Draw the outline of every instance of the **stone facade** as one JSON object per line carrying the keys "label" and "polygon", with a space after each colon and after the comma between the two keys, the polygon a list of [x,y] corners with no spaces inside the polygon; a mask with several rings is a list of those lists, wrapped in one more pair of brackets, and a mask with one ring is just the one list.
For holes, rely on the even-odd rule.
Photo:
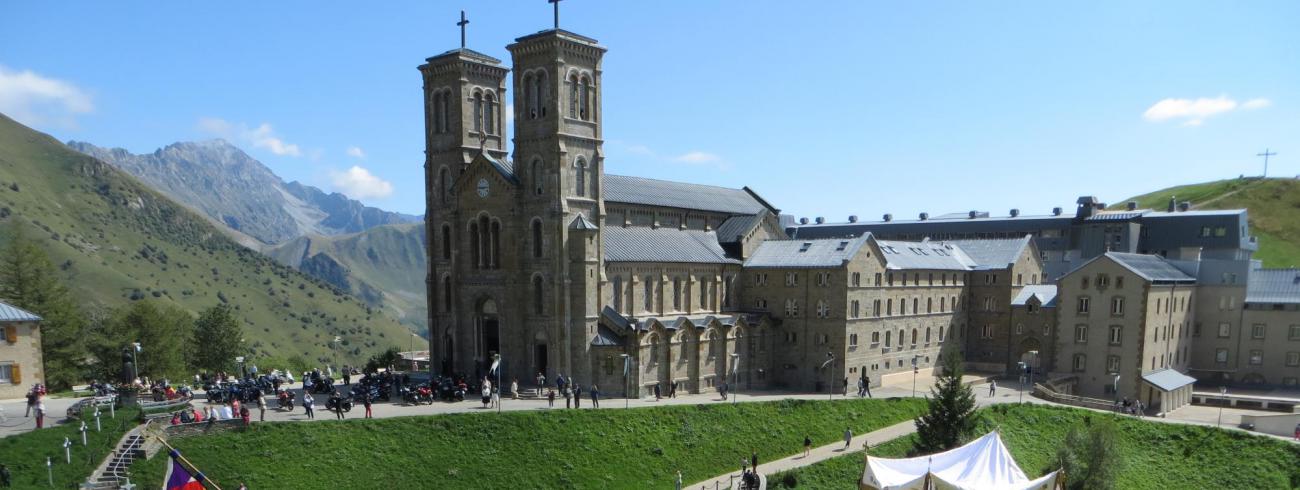
{"label": "stone facade", "polygon": [[[3,342],[0,342],[0,399],[14,399],[24,397],[32,385],[45,382],[44,378],[43,361],[41,346],[41,334],[39,320],[10,321],[0,320],[0,330],[4,335]],[[5,308],[18,311],[33,318],[36,316],[1,303],[0,309]]]}

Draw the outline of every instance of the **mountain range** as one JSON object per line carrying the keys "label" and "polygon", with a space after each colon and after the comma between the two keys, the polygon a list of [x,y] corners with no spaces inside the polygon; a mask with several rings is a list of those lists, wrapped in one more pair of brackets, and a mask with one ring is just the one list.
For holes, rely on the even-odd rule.
{"label": "mountain range", "polygon": [[104,148],[86,142],[68,141],[67,146],[116,166],[177,201],[191,207],[237,233],[236,237],[249,246],[259,246],[242,238],[248,236],[263,244],[276,244],[309,234],[336,235],[360,232],[378,225],[420,222],[420,217],[391,212],[367,206],[340,193],[329,193],[295,181],[286,183],[264,165],[225,140],[218,139],[198,142],[177,142],[147,154],[134,154],[122,148]]}
{"label": "mountain range", "polygon": [[61,278],[85,307],[112,307],[143,300],[170,303],[194,312],[219,303],[230,303],[242,320],[244,333],[254,356],[282,360],[298,357],[309,363],[358,362],[388,347],[408,348],[412,342],[410,330],[385,313],[322,280],[311,277],[236,242],[205,217],[110,164],[75,150],[0,114],[0,224],[26,227],[58,267]]}

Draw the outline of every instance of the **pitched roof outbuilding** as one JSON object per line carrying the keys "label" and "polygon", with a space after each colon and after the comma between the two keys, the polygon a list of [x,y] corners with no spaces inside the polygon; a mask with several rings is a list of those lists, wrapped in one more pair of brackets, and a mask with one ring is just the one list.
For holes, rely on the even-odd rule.
{"label": "pitched roof outbuilding", "polygon": [[15,322],[38,321],[43,320],[40,316],[4,302],[0,302],[0,322]]}

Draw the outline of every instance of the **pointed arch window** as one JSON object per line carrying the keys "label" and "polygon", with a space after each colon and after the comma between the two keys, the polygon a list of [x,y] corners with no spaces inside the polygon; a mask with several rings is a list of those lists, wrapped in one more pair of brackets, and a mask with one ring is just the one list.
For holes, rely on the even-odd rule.
{"label": "pointed arch window", "polygon": [[451,101],[451,91],[445,91],[440,95],[442,110],[440,115],[439,124],[440,131],[443,133],[447,133],[450,131],[449,116]]}
{"label": "pointed arch window", "polygon": [[682,282],[680,277],[675,277],[673,280],[673,299],[672,303],[674,311],[681,311],[682,289]]}
{"label": "pointed arch window", "polygon": [[704,277],[701,277],[699,283],[699,309],[709,309],[711,305],[710,299],[708,278]]}
{"label": "pointed arch window", "polygon": [[586,197],[586,163],[583,158],[579,157],[576,164],[575,190],[578,197]]}
{"label": "pointed arch window", "polygon": [[535,195],[543,195],[544,171],[544,167],[543,163],[540,159],[536,159],[532,162],[530,175],[532,179]]}
{"label": "pointed arch window", "polygon": [[589,78],[583,75],[580,82],[580,101],[579,114],[581,119],[585,121],[589,121],[594,119],[593,115],[592,106],[594,95],[594,88]]}
{"label": "pointed arch window", "polygon": [[499,221],[493,221],[490,227],[491,233],[490,240],[491,255],[490,268],[495,269],[500,268],[501,263],[500,252],[500,243],[501,225]]}
{"label": "pointed arch window", "polygon": [[644,311],[651,312],[654,310],[653,305],[653,297],[654,280],[653,276],[646,276],[644,284]]}
{"label": "pointed arch window", "polygon": [[569,117],[574,118],[578,117],[577,108],[579,103],[580,91],[578,77],[575,75],[570,77],[568,85],[569,85]]}
{"label": "pointed arch window", "polygon": [[537,105],[536,100],[537,96],[536,81],[535,77],[531,73],[524,76],[523,85],[523,92],[525,100],[526,119],[534,119],[537,117],[536,108]]}
{"label": "pointed arch window", "polygon": [[482,93],[475,93],[473,102],[474,106],[473,110],[474,124],[474,131],[480,133],[484,132],[482,127],[484,107],[483,106],[484,101]]}
{"label": "pointed arch window", "polygon": [[471,256],[471,263],[472,267],[477,268],[481,267],[481,240],[478,222],[470,223],[469,229]]}
{"label": "pointed arch window", "polygon": [[452,303],[452,294],[451,279],[450,275],[444,275],[442,279],[443,307],[442,312],[450,312]]}
{"label": "pointed arch window", "polygon": [[486,134],[496,134],[495,127],[495,96],[491,93],[487,93],[484,98],[484,107],[483,116],[484,120],[483,124]]}
{"label": "pointed arch window", "polygon": [[450,225],[444,224],[441,229],[442,257],[445,260],[450,260],[452,252],[451,229]]}
{"label": "pointed arch window", "polygon": [[532,239],[532,253],[534,258],[542,258],[543,246],[542,224],[540,220],[534,220],[531,225]]}
{"label": "pointed arch window", "polygon": [[449,171],[445,166],[439,169],[439,187],[441,191],[441,198],[444,203],[448,202],[452,184],[450,178]]}
{"label": "pointed arch window", "polygon": [[537,106],[536,111],[537,115],[536,118],[545,118],[547,115],[547,84],[547,72],[543,71],[539,71],[537,79],[537,93],[536,102]]}

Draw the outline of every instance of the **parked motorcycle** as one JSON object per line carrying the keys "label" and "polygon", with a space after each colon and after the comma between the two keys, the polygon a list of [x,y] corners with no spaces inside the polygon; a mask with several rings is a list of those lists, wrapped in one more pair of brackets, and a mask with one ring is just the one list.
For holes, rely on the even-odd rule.
{"label": "parked motorcycle", "polygon": [[280,390],[277,395],[278,408],[292,412],[294,407],[294,403],[295,395],[291,392],[287,390]]}
{"label": "parked motorcycle", "polygon": [[353,398],[349,396],[347,397],[334,398],[332,397],[326,400],[326,409],[330,411],[336,411],[341,409],[345,413],[350,412],[353,406]]}
{"label": "parked motorcycle", "polygon": [[415,391],[417,402],[421,402],[432,405],[435,399],[434,397],[432,388],[427,384],[420,384]]}

